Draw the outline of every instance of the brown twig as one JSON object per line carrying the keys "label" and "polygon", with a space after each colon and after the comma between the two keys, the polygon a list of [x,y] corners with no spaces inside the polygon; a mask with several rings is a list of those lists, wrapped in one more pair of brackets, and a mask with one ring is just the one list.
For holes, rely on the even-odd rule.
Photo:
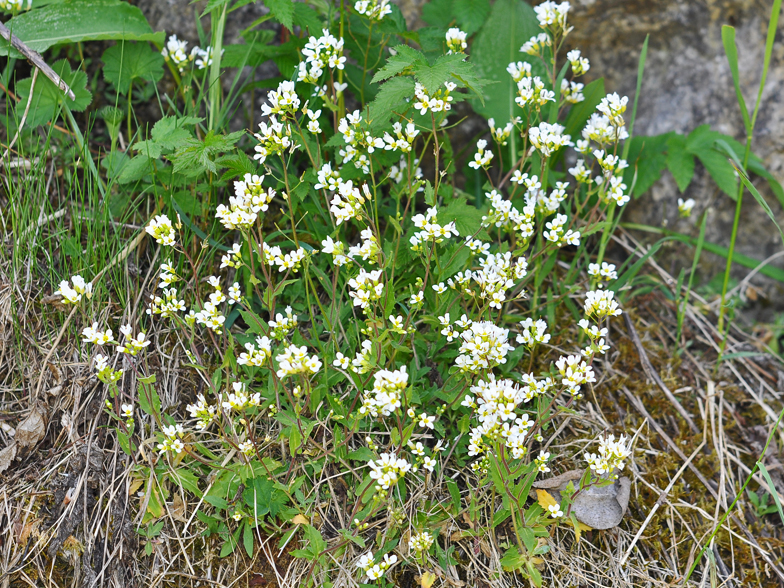
{"label": "brown twig", "polygon": [[26,44],[13,34],[4,24],[0,23],[0,35],[7,41],[31,63],[42,72],[72,100],[77,98],[66,82],[47,64],[39,53],[29,48]]}

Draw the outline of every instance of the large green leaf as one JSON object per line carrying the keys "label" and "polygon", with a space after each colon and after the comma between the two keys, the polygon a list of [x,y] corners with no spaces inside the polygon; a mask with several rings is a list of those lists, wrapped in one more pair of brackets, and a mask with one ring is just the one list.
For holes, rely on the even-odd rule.
{"label": "large green leaf", "polygon": [[[79,112],[84,111],[91,102],[92,94],[86,89],[87,79],[86,74],[80,70],[73,72],[69,63],[65,60],[61,60],[53,64],[52,69],[71,87],[77,100],[70,100],[61,89],[44,76],[39,74],[36,81],[26,123],[30,127],[44,124],[53,120],[56,115],[60,103],[64,102],[73,111]],[[16,89],[21,101],[17,106],[20,116],[27,104],[33,78],[27,78],[17,83]]]}
{"label": "large green leaf", "polygon": [[690,183],[693,177],[695,166],[694,156],[686,151],[686,137],[679,134],[674,134],[667,140],[667,166],[674,178],[681,193],[683,193]]}
{"label": "large green leaf", "polygon": [[[71,0],[65,2],[49,5],[23,13],[11,19],[7,24],[9,29],[32,49],[41,52],[54,45],[84,41],[113,39],[120,40],[151,41],[159,45],[164,44],[165,32],[153,32],[142,12],[136,7],[118,0]],[[19,53],[3,40],[0,40],[0,56],[10,55],[19,58]]]}
{"label": "large green leaf", "polygon": [[502,126],[514,118],[516,106],[515,102],[516,86],[506,69],[510,62],[531,61],[530,56],[520,53],[520,47],[533,36],[541,32],[533,9],[526,3],[519,0],[497,0],[491,10],[490,16],[475,38],[472,49],[472,60],[480,77],[499,82],[491,87],[491,91],[486,94],[484,106],[478,99],[473,102],[474,110],[486,118],[494,118],[497,125]]}
{"label": "large green leaf", "polygon": [[130,90],[131,84],[134,80],[142,79],[147,81],[158,82],[163,76],[164,59],[160,52],[154,51],[145,43],[130,43],[122,42],[109,48],[103,53],[102,59],[104,63],[103,74],[105,79],[114,85],[120,93],[125,94]]}
{"label": "large green leaf", "polygon": [[487,18],[490,11],[490,5],[489,0],[454,0],[452,7],[452,11],[457,21],[458,26],[470,36],[474,34],[480,28]]}

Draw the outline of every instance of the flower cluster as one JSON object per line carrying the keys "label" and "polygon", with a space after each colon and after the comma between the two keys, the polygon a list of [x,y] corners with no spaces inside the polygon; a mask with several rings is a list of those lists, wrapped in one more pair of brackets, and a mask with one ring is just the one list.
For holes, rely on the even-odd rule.
{"label": "flower cluster", "polygon": [[165,246],[171,246],[175,245],[175,240],[176,234],[171,221],[167,215],[159,215],[152,219],[145,229],[147,233],[153,237],[156,241],[156,242]]}
{"label": "flower cluster", "polygon": [[450,95],[457,87],[455,83],[448,81],[444,83],[444,88],[439,88],[431,95],[423,85],[417,82],[414,90],[416,101],[413,108],[419,110],[420,114],[424,115],[429,111],[433,113],[450,111],[454,98]]}
{"label": "flower cluster", "polygon": [[310,375],[314,374],[320,370],[322,366],[322,362],[316,355],[310,356],[307,353],[307,348],[304,346],[298,347],[292,344],[286,347],[283,352],[274,358],[278,362],[279,368],[276,373],[279,378],[283,378],[287,376],[301,374],[306,375]]}
{"label": "flower cluster", "polygon": [[241,353],[237,360],[237,364],[253,367],[260,367],[266,364],[272,353],[270,339],[265,336],[255,338],[255,343],[247,342],[244,346],[246,351]]}
{"label": "flower cluster", "polygon": [[81,301],[83,296],[89,299],[92,297],[92,282],[86,282],[81,275],[73,275],[70,280],[73,286],[66,280],[61,281],[58,288],[53,295],[59,295],[63,298],[63,303],[77,304]]}
{"label": "flower cluster", "polygon": [[514,349],[508,342],[509,330],[498,326],[490,321],[471,322],[465,331],[460,334],[461,344],[459,349],[460,355],[456,358],[455,363],[463,372],[478,373],[482,371],[489,370],[499,365],[506,363],[506,354]]}
{"label": "flower cluster", "polygon": [[390,568],[397,563],[398,560],[396,555],[385,554],[381,562],[377,564],[371,551],[361,556],[357,564],[357,567],[363,570],[370,581],[374,581],[382,578],[385,572]]}
{"label": "flower cluster", "polygon": [[320,37],[311,36],[302,51],[306,58],[305,62],[300,62],[298,69],[298,81],[305,81],[312,84],[317,84],[326,68],[342,70],[345,66],[346,58],[343,54],[344,38],[337,38],[324,28]]}
{"label": "flower cluster", "polygon": [[178,425],[164,425],[162,429],[163,437],[164,435],[162,442],[157,445],[160,454],[170,453],[173,455],[177,455],[185,450],[185,444],[182,440],[184,432],[182,425],[176,424]]}
{"label": "flower cluster", "polygon": [[440,243],[444,240],[452,236],[457,237],[459,233],[454,222],[450,222],[443,225],[439,224],[437,218],[438,212],[435,206],[427,209],[425,214],[417,214],[412,219],[413,225],[420,230],[410,238],[411,249],[415,251],[419,251],[423,243],[429,242]]}
{"label": "flower cluster", "polygon": [[372,302],[380,299],[384,291],[384,284],[381,282],[382,270],[367,271],[361,267],[357,276],[349,280],[348,284],[351,289],[348,295],[352,298],[354,306],[358,306],[368,313],[371,301]]}
{"label": "flower cluster", "polygon": [[377,490],[387,490],[408,472],[411,468],[411,464],[403,458],[398,458],[392,453],[382,453],[379,459],[369,461],[368,464],[371,470],[369,476],[376,481]]}
{"label": "flower cluster", "polygon": [[391,14],[392,10],[390,0],[358,0],[354,5],[354,10],[358,13],[364,16],[373,22],[377,22],[381,20],[387,15]]}
{"label": "flower cluster", "polygon": [[487,149],[487,141],[481,138],[477,143],[477,151],[474,155],[474,159],[468,163],[469,167],[476,169],[487,169],[491,163],[494,155],[490,149]]}
{"label": "flower cluster", "polygon": [[599,476],[608,474],[612,477],[617,478],[616,471],[624,468],[624,462],[631,454],[631,449],[628,444],[626,436],[622,434],[617,441],[614,435],[610,435],[600,440],[598,454],[590,453],[586,454],[585,459],[590,468]]}
{"label": "flower cluster", "polygon": [[392,371],[388,370],[380,370],[374,374],[374,384],[372,390],[363,393],[363,403],[359,410],[360,414],[368,414],[373,417],[384,416],[389,416],[397,409],[401,407],[402,396],[408,384],[408,374],[404,365],[401,369]]}
{"label": "flower cluster", "polygon": [[445,36],[446,42],[448,50],[447,54],[460,53],[464,53],[467,46],[466,37],[467,39],[467,34],[458,28],[449,28]]}
{"label": "flower cluster", "polygon": [[[247,173],[242,181],[234,181],[235,196],[229,198],[229,207],[219,204],[216,210],[216,217],[228,230],[239,229],[249,229],[255,222],[259,212],[266,212],[277,192],[272,188],[264,189],[262,185],[265,176],[254,175]],[[234,255],[238,257],[239,249],[238,243],[235,247]],[[225,264],[230,265],[233,261],[227,260]]]}

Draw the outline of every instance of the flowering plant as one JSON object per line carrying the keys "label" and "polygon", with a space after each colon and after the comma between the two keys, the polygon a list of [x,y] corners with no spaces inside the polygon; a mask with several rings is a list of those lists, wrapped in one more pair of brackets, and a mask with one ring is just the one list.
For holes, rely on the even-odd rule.
{"label": "flowering plant", "polygon": [[[597,381],[597,367],[609,347],[607,321],[623,312],[615,298],[616,266],[601,259],[590,263],[590,234],[609,230],[608,215],[629,201],[620,148],[629,136],[624,118],[628,100],[615,94],[598,97],[581,122],[573,108],[587,101],[578,79],[591,65],[577,49],[560,56],[568,26],[569,3],[545,2],[535,8],[541,32],[521,46],[521,59],[506,68],[516,88],[514,119],[492,120],[469,165],[485,175],[484,205],[477,206],[449,182],[448,130],[453,104],[485,92],[470,58],[466,33],[451,26],[437,55],[402,44],[389,51],[384,23],[394,11],[390,3],[361,1],[351,15],[355,27],[380,30],[380,54],[387,59],[373,76],[376,97],[352,111],[345,109],[343,73],[349,66],[337,21],[306,40],[295,76],[268,93],[254,142],[253,165],[234,174],[233,189],[211,212],[217,230],[195,247],[179,215],[156,214],[145,230],[161,248],[157,284],[162,293],[149,296],[146,315],[150,330],[174,329],[176,343],[203,377],[203,387],[187,406],[187,415],[166,413],[145,362],[151,338],[123,325],[121,344],[99,323],[84,329],[84,340],[101,348],[116,344],[125,368],[116,370],[105,355],[95,355],[96,375],[113,390],[110,406],[123,447],[133,454],[153,439],[157,455],[135,469],[147,522],[161,516],[172,485],[191,491],[214,510],[197,512],[208,533],[223,538],[223,556],[242,544],[250,555],[259,532],[280,534],[282,543],[304,540],[292,554],[311,563],[308,582],[346,572],[340,563],[351,561],[359,579],[381,583],[405,566],[433,567],[432,555],[449,562],[453,557],[439,542],[438,518],[400,516],[414,488],[447,487],[458,503],[486,487],[493,489],[493,513],[486,530],[510,521],[516,537],[500,563],[540,584],[534,559],[547,550],[535,540],[561,519],[576,525],[568,493],[555,509],[527,501],[534,480],[551,469],[556,457],[547,451],[558,424]],[[609,437],[583,459],[588,467],[575,492],[614,481],[630,451],[625,437]],[[347,522],[325,540],[316,521],[317,501],[329,491],[321,476],[354,477]],[[60,289],[73,305],[90,294],[78,276]],[[179,67],[190,59],[175,37],[166,44],[165,56]],[[210,276],[210,246],[220,250],[220,274]],[[136,397],[120,384],[131,372],[141,383]],[[367,528],[388,523],[372,549]],[[512,161],[502,158],[511,139],[517,146]]]}

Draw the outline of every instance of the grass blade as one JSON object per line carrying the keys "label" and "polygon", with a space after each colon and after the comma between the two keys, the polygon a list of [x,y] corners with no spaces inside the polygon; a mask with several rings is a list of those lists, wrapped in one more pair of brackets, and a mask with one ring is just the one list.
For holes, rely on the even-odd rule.
{"label": "grass blade", "polygon": [[783,243],[784,241],[784,232],[776,220],[775,216],[767,203],[751,182],[745,172],[733,164],[739,175],[741,180],[745,186],[765,211],[766,213],[776,226],[779,232]]}
{"label": "grass blade", "polygon": [[778,493],[769,473],[762,461],[758,461],[757,465],[763,476],[768,486],[768,492],[773,498],[781,520],[784,522],[784,511],[781,504]]}
{"label": "grass blade", "polygon": [[761,77],[760,84],[751,123],[752,127],[754,127],[759,110],[763,91],[771,59],[773,47],[782,5],[782,0],[774,0],[768,27],[768,32],[766,42],[762,76]]}
{"label": "grass blade", "polygon": [[737,48],[735,41],[735,28],[724,24],[722,28],[722,40],[731,71],[734,86],[737,99],[743,118],[745,129],[748,136],[752,131],[752,125],[747,106],[740,87]]}

